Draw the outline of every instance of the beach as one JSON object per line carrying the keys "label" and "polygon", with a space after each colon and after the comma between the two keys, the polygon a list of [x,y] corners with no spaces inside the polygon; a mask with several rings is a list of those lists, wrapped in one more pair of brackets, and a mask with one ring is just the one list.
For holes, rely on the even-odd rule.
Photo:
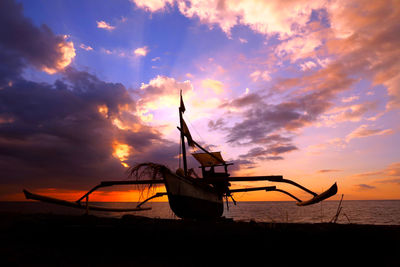
{"label": "beach", "polygon": [[223,219],[216,221],[196,221],[173,219],[159,219],[128,215],[118,218],[108,218],[89,215],[25,214],[19,213],[1,212],[0,217],[0,230],[1,242],[0,255],[2,266],[215,266],[219,265],[240,266],[292,266],[297,265],[352,266],[400,266],[398,254],[400,247],[400,225],[376,225],[311,223],[269,223],[253,221],[246,222]]}

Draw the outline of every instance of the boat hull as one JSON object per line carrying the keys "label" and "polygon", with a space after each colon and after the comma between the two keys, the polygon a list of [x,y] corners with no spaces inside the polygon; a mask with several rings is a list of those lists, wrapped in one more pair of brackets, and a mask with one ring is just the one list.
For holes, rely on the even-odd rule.
{"label": "boat hull", "polygon": [[207,184],[202,183],[200,180],[178,176],[168,171],[164,173],[165,186],[166,186],[169,203],[172,210],[178,217],[186,219],[214,219],[222,216],[223,212],[223,203],[222,196],[220,196],[214,188]]}

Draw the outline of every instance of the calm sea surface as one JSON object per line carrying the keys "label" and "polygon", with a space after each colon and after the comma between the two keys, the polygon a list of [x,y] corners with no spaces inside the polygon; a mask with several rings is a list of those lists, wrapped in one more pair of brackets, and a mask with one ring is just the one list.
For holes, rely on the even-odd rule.
{"label": "calm sea surface", "polygon": [[[278,222],[301,223],[312,223],[329,222],[336,214],[338,207],[339,201],[325,201],[311,206],[301,207],[296,206],[295,202],[289,201],[269,202],[238,202],[236,206],[229,202],[229,209],[225,207],[224,216],[238,221],[240,220],[245,221],[254,220],[260,222]],[[400,200],[369,200],[358,201],[344,200],[342,203],[342,209],[337,221],[339,223],[371,224],[392,225],[400,225]],[[0,202],[0,212],[37,213],[70,214],[84,214],[82,210],[59,206],[52,204],[37,202]],[[168,202],[151,202],[146,205],[152,207],[152,210],[139,212],[121,213],[111,213],[91,211],[93,215],[119,218],[125,214],[132,214],[145,216],[155,218],[177,218],[170,209]],[[103,202],[99,203],[93,203],[93,205],[112,207],[135,207],[136,203]]]}
{"label": "calm sea surface", "polygon": [[[339,201],[325,201],[311,206],[299,207],[293,202],[289,201],[287,202],[248,202],[238,203],[238,206],[232,206],[229,210],[225,212],[225,216],[233,218],[237,220],[245,220],[250,218],[256,221],[271,222],[309,223],[328,222],[336,215],[338,209]],[[383,200],[381,201],[342,201],[341,205],[342,209],[336,223],[376,224],[400,225],[400,200]]]}

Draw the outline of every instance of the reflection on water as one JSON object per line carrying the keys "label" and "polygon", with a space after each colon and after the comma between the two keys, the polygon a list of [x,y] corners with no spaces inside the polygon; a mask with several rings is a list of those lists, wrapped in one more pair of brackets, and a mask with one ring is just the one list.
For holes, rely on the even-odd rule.
{"label": "reflection on water", "polygon": [[[267,202],[238,202],[236,207],[231,202],[228,210],[225,208],[224,216],[236,220],[242,220],[246,221],[253,220],[261,222],[281,222],[300,223],[298,222],[310,223],[329,222],[336,213],[338,207],[339,201],[326,201],[311,206],[301,207],[296,206],[294,201],[269,201]],[[357,201],[343,200],[342,205],[343,209],[337,221],[339,223],[375,224],[400,225],[400,200],[383,200]],[[6,211],[22,213],[43,213],[66,214],[82,214],[86,211],[46,203],[34,202],[0,202],[0,211]],[[152,210],[138,212],[122,213],[99,212],[91,211],[94,215],[120,218],[125,214],[132,214],[156,218],[162,218],[175,219],[177,218],[170,209],[168,202],[153,202],[146,204],[147,207],[151,206]],[[135,207],[136,203],[104,202],[100,203],[93,203],[93,205],[112,207]]]}

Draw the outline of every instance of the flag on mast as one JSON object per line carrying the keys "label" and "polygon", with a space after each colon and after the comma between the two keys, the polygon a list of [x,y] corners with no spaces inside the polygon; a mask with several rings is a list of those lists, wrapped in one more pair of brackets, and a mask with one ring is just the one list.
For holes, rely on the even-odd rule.
{"label": "flag on mast", "polygon": [[186,112],[185,111],[185,108],[182,96],[182,89],[180,92],[180,107],[179,108],[182,113]]}
{"label": "flag on mast", "polygon": [[184,135],[185,135],[187,139],[188,145],[194,148],[195,146],[195,144],[193,140],[189,130],[184,120],[182,118],[182,130]]}

